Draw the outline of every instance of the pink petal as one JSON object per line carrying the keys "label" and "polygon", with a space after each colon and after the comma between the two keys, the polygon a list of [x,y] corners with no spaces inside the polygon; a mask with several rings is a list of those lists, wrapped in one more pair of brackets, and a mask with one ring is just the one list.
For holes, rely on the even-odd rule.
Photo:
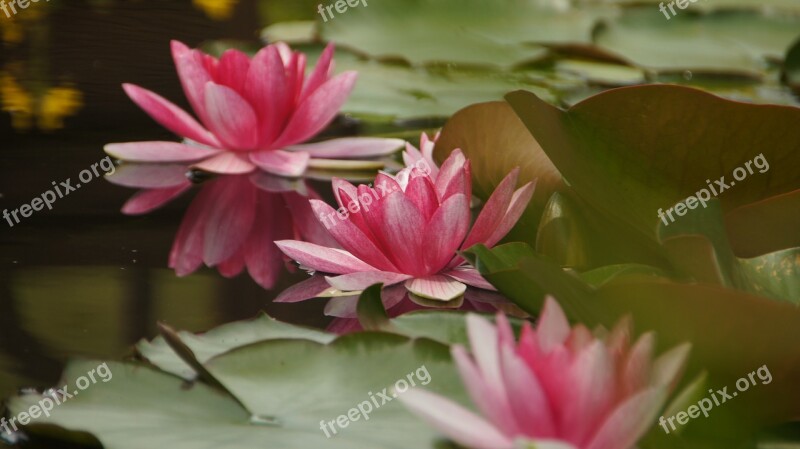
{"label": "pink petal", "polygon": [[509,404],[518,423],[523,423],[520,428],[528,437],[556,437],[556,431],[555,418],[545,391],[533,372],[529,368],[514,352],[513,346],[500,345],[501,368],[504,381],[507,388]]}
{"label": "pink petal", "polygon": [[590,449],[628,449],[634,447],[639,439],[643,436],[656,420],[658,413],[666,398],[666,392],[660,388],[652,388],[643,391],[617,407],[605,421],[590,443],[585,448]]}
{"label": "pink petal", "polygon": [[301,99],[305,99],[312,93],[318,89],[324,82],[328,80],[332,67],[332,61],[335,49],[333,42],[329,43],[321,54],[313,71],[309,76],[302,89]]}
{"label": "pink petal", "polygon": [[476,244],[485,242],[494,232],[498,228],[506,214],[512,198],[517,183],[519,172],[519,168],[515,168],[501,181],[483,207],[475,222],[469,235],[464,243],[463,248],[468,248]]}
{"label": "pink petal", "polygon": [[410,276],[403,274],[373,270],[373,271],[358,272],[332,277],[326,277],[329,284],[336,289],[344,291],[361,291],[375,284],[380,283],[387,287],[409,279]]}
{"label": "pink petal", "polygon": [[185,162],[199,160],[211,157],[219,153],[220,151],[187,145],[175,142],[159,141],[145,141],[141,142],[116,143],[104,145],[104,151],[114,158],[132,162]]}
{"label": "pink petal", "polygon": [[346,207],[348,203],[342,201],[339,194],[340,190],[342,190],[347,193],[350,198],[356,198],[358,195],[358,188],[349,182],[341,178],[335,177],[332,180],[332,189],[333,193],[338,205]]}
{"label": "pink petal", "polygon": [[129,97],[141,108],[157,122],[175,134],[214,147],[219,147],[220,143],[214,136],[185,111],[157,94],[148,90],[132,84],[123,84],[123,88]]}
{"label": "pink petal", "polygon": [[[344,190],[340,190],[336,196],[339,201],[341,201],[341,205],[349,211],[348,220],[359,228],[373,243],[380,248],[378,241],[374,236],[370,228],[365,219],[365,207],[369,210],[370,206],[363,206],[358,197],[352,197]],[[368,193],[367,196],[369,200],[373,199]],[[367,186],[359,186],[363,188]]]}
{"label": "pink petal", "polygon": [[348,97],[355,83],[357,75],[355,72],[346,72],[326,82],[304,100],[295,111],[283,132],[273,146],[282,147],[302,142],[312,137],[321,131],[335,116]]}
{"label": "pink petal", "polygon": [[118,167],[113,174],[106,175],[105,179],[114,184],[129,187],[148,189],[158,189],[184,186],[188,181],[186,174],[188,166],[180,164],[123,164]]}
{"label": "pink petal", "polygon": [[254,107],[260,125],[259,134],[259,147],[268,149],[275,148],[271,145],[278,137],[283,127],[287,123],[290,104],[290,94],[284,65],[277,47],[272,45],[261,49],[253,58],[245,85],[246,96]]}
{"label": "pink petal", "polygon": [[255,219],[256,195],[257,189],[245,177],[236,177],[232,178],[218,178],[205,188],[213,188],[215,193],[211,210],[207,218],[204,233],[204,247],[203,258],[205,263],[210,266],[217,265],[237,253],[250,233]]}
{"label": "pink petal", "polygon": [[387,247],[391,248],[391,254],[392,260],[401,272],[416,275],[422,275],[426,273],[423,259],[422,242],[419,235],[421,230],[426,229],[426,221],[413,203],[401,192],[394,192],[383,199],[382,209],[383,219],[383,226],[378,231],[382,236]]}
{"label": "pink petal", "polygon": [[657,358],[653,365],[652,371],[653,377],[650,385],[667,387],[670,391],[674,388],[683,371],[691,349],[691,344],[685,343],[671,349]]}
{"label": "pink petal", "polygon": [[489,282],[484,279],[476,269],[472,268],[457,268],[446,272],[444,274],[470,286],[476,287],[481,289],[490,290],[496,290]]}
{"label": "pink petal", "polygon": [[426,221],[430,221],[432,216],[439,206],[439,200],[433,183],[429,177],[425,176],[418,176],[410,179],[405,191],[406,195],[422,214]]}
{"label": "pink petal", "polygon": [[553,347],[563,344],[570,332],[570,325],[563,311],[557,301],[548,296],[545,301],[545,304],[541,313],[537,327],[537,333],[539,341],[539,345],[545,353],[549,352]]}
{"label": "pink petal", "polygon": [[315,275],[310,278],[294,285],[282,291],[274,301],[281,303],[291,303],[303,301],[309,299],[318,297],[331,288],[323,275]]}
{"label": "pink petal", "polygon": [[220,58],[214,78],[216,83],[229,87],[239,93],[243,93],[245,83],[250,65],[250,59],[247,55],[240,51],[235,49],[229,49],[224,52]]}
{"label": "pink petal", "polygon": [[135,194],[126,202],[122,208],[122,213],[129,215],[139,215],[148,213],[162,206],[173,199],[177,197],[191,187],[191,183],[187,181],[185,184],[174,187],[159,189],[149,189],[140,191]]}
{"label": "pink petal", "polygon": [[596,340],[579,354],[567,373],[563,373],[570,386],[566,393],[560,412],[562,437],[576,445],[583,446],[592,435],[603,418],[608,414],[616,396],[615,371],[612,359],[601,341]]}
{"label": "pink petal", "polygon": [[[348,220],[341,220],[332,217],[337,217],[336,211],[331,207],[322,201],[318,200],[310,200],[311,206],[317,216],[332,220],[337,220],[333,226],[328,229],[335,240],[345,249],[359,259],[381,271],[399,272],[395,266],[374,243],[371,239],[367,236],[354,224]],[[368,270],[352,270],[355,271],[370,271]],[[320,217],[320,222],[324,219]]]}
{"label": "pink petal", "polygon": [[514,416],[504,389],[498,384],[490,384],[461,345],[456,345],[451,348],[451,354],[459,370],[460,375],[472,400],[486,417],[505,434],[514,435],[520,432],[520,427]]}
{"label": "pink petal", "polygon": [[441,199],[444,195],[450,182],[457,177],[462,176],[463,169],[467,161],[460,149],[454,149],[439,169],[439,173],[436,179],[436,189]]}
{"label": "pink petal", "polygon": [[535,189],[535,183],[528,183],[513,194],[509,208],[500,224],[486,241],[485,246],[491,247],[501,240],[513,227],[522,215],[531,199]]}
{"label": "pink petal", "polygon": [[438,272],[446,267],[449,262],[456,256],[456,251],[460,246],[469,229],[470,218],[469,200],[462,194],[457,194],[448,198],[435,212],[425,228],[423,242],[425,265],[429,272]]}
{"label": "pink petal", "polygon": [[257,118],[253,109],[244,98],[231,88],[211,82],[205,84],[205,103],[208,120],[207,127],[231,150],[250,150],[255,148],[258,142]]}
{"label": "pink petal", "polygon": [[301,151],[309,153],[312,157],[317,158],[337,159],[342,158],[364,158],[388,155],[393,153],[403,145],[404,141],[400,139],[379,138],[371,137],[352,137],[344,138],[334,139],[313,143],[290,146],[286,148],[289,151]]}
{"label": "pink petal", "polygon": [[498,347],[498,336],[495,327],[487,320],[475,314],[470,313],[467,317],[467,330],[471,348],[478,366],[486,382],[504,392],[500,369]]}
{"label": "pink petal", "polygon": [[316,244],[292,240],[282,240],[274,242],[282,252],[302,265],[324,273],[345,274],[363,271],[370,271],[375,269],[344,250],[324,247]]}
{"label": "pink petal", "polygon": [[250,161],[266,172],[281,176],[292,177],[300,177],[306,170],[310,156],[308,153],[279,150],[264,150],[250,153]]}
{"label": "pink petal", "polygon": [[650,379],[650,374],[651,364],[655,343],[655,336],[651,331],[641,336],[628,354],[623,366],[622,377],[620,384],[623,389],[622,394],[626,396],[647,386]]}
{"label": "pink petal", "polygon": [[231,152],[224,152],[193,165],[192,168],[198,169],[213,173],[222,174],[244,174],[249,173],[256,169],[255,165],[250,163],[246,155],[239,154]]}
{"label": "pink petal", "polygon": [[444,192],[441,197],[442,202],[443,201],[453,195],[462,194],[471,199],[471,176],[470,172],[471,162],[467,161],[464,166],[464,169],[451,179],[451,180],[447,185]]}
{"label": "pink petal", "polygon": [[190,49],[180,42],[173,40],[171,46],[174,62],[186,96],[195,112],[200,118],[202,122],[208,125],[207,115],[205,109],[205,94],[204,90],[207,82],[211,81],[211,76],[201,61],[203,59],[199,53]]}
{"label": "pink petal", "polygon": [[397,397],[401,402],[414,413],[420,416],[451,439],[464,446],[475,449],[514,449],[514,444],[512,439],[504,435],[496,428],[478,416],[452,401],[421,389],[412,389]]}

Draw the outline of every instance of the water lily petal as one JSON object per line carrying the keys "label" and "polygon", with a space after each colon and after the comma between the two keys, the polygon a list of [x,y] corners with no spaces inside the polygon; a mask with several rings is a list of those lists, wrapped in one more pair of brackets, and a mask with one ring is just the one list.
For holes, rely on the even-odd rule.
{"label": "water lily petal", "polygon": [[445,268],[450,261],[456,256],[456,251],[461,245],[469,229],[471,216],[468,199],[462,194],[456,194],[445,200],[435,211],[424,231],[423,244],[425,265],[430,272],[437,272]]}
{"label": "water lily petal", "polygon": [[255,170],[256,166],[247,159],[246,155],[229,152],[224,152],[193,165],[192,168],[198,169],[213,173],[222,174],[244,174],[249,173]]}
{"label": "water lily petal", "polygon": [[432,425],[450,438],[463,446],[475,449],[514,449],[514,443],[493,426],[478,416],[454,402],[448,399],[420,389],[415,389],[398,396],[399,400],[414,413],[422,417]]}
{"label": "water lily petal", "polygon": [[220,143],[213,135],[185,111],[156,93],[132,84],[123,84],[123,88],[129,98],[141,108],[157,122],[172,132],[182,137],[188,138],[206,145],[219,148]]}
{"label": "water lily petal", "polygon": [[161,141],[143,141],[141,142],[113,143],[104,146],[104,151],[114,158],[132,162],[185,162],[201,160],[219,154],[218,150],[196,147],[175,142]]}
{"label": "water lily petal", "polygon": [[378,271],[369,271],[353,273],[332,277],[326,277],[329,284],[336,289],[344,291],[360,291],[365,289],[374,284],[381,283],[387,287],[409,279],[409,275],[390,272]]}
{"label": "water lily petal", "polygon": [[250,153],[250,161],[266,172],[281,176],[292,177],[300,177],[306,170],[310,156],[308,153],[279,150],[264,150]]}
{"label": "water lily petal", "polygon": [[314,143],[295,145],[285,148],[289,151],[301,151],[309,153],[313,158],[327,158],[331,159],[344,158],[364,158],[388,155],[393,153],[404,145],[405,141],[401,139],[397,139],[370,137],[350,137],[344,138],[332,139]]}
{"label": "water lily petal", "polygon": [[357,272],[374,270],[374,268],[355,257],[349,252],[339,249],[324,247],[316,244],[292,240],[281,240],[274,242],[286,255],[300,263],[302,265],[324,273],[345,274]]}
{"label": "water lily petal", "polygon": [[260,50],[253,58],[245,84],[245,95],[254,107],[259,122],[259,148],[273,149],[272,144],[278,137],[287,120],[290,106],[290,94],[284,66],[280,56],[278,47],[270,45]]}
{"label": "water lily petal", "polygon": [[305,141],[320,132],[335,116],[348,97],[355,83],[357,75],[355,72],[346,72],[326,82],[304,100],[295,111],[283,132],[274,144],[275,147],[283,147]]}
{"label": "water lily petal", "polygon": [[323,293],[331,288],[324,276],[320,275],[315,275],[310,278],[299,283],[295,284],[281,292],[274,301],[281,303],[290,303],[303,301],[308,299],[320,297]]}
{"label": "water lily petal", "polygon": [[208,117],[207,127],[231,150],[250,150],[256,147],[258,142],[257,121],[256,115],[253,109],[244,98],[231,88],[211,82],[205,84],[205,104]]}

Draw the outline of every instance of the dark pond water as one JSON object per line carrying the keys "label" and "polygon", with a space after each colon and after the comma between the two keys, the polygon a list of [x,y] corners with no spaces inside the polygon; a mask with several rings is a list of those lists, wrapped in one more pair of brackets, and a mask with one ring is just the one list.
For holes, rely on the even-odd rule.
{"label": "dark pond water", "polygon": [[[130,352],[132,343],[155,335],[158,320],[187,330],[205,330],[224,322],[248,318],[263,310],[282,320],[324,326],[320,304],[309,303],[281,306],[270,302],[276,293],[305,275],[285,275],[274,291],[265,291],[244,274],[228,280],[208,268],[181,279],[166,267],[169,248],[191,194],[148,216],[124,217],[118,210],[133,191],[96,179],[53,204],[53,209],[36,212],[11,228],[5,220],[0,225],[0,397],[6,397],[21,387],[42,387],[55,385],[65,361],[74,357],[117,357]],[[4,16],[0,15],[4,43],[0,50],[0,75],[12,75],[15,83],[34,92],[52,86],[70,86],[82,94],[82,108],[66,118],[63,129],[46,132],[47,121],[26,131],[6,111],[0,114],[0,209],[16,209],[51,188],[51,183],[73,178],[103,158],[102,145],[109,142],[174,139],[129,101],[119,86],[123,81],[143,85],[184,106],[183,96],[169,56],[169,39],[178,39],[194,47],[207,39],[232,38],[256,41],[260,24],[254,1],[239,1],[228,21],[212,21],[189,0],[132,2],[128,1],[89,2],[69,0],[53,0],[43,18],[21,22],[23,39],[18,44]],[[5,109],[11,108],[8,77],[4,79]]]}

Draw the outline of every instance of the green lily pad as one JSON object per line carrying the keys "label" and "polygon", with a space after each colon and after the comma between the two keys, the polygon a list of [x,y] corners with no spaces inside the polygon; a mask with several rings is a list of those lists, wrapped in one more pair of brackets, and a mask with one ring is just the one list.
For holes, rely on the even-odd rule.
{"label": "green lily pad", "polygon": [[[334,339],[335,335],[314,329],[301,327],[278,321],[263,314],[253,320],[230,323],[198,335],[184,331],[178,333],[179,338],[194,354],[200,363],[204,363],[213,357],[238,347],[261,341],[276,339],[305,339],[321,343],[328,343]],[[136,346],[137,351],[147,360],[166,372],[174,374],[188,380],[194,379],[196,375],[195,371],[172,350],[163,337],[159,336],[152,341],[142,340]]]}
{"label": "green lily pad", "polygon": [[595,40],[596,44],[638,65],[659,71],[683,71],[741,73],[757,76],[766,72],[768,59],[782,60],[789,45],[796,39],[800,29],[800,16],[787,15],[769,15],[748,11],[727,11],[701,15],[687,13],[683,11],[668,20],[656,7],[649,6],[637,8],[626,8],[622,17],[609,23],[598,32]]}
{"label": "green lily pad", "polygon": [[[435,431],[405,410],[395,399],[395,395],[415,386],[440,393],[461,402],[466,402],[464,391],[450,357],[448,347],[430,340],[413,340],[392,334],[362,333],[340,338],[327,345],[307,340],[269,340],[239,348],[214,358],[206,366],[239,401],[201,383],[195,383],[188,389],[181,378],[144,366],[127,363],[107,363],[113,375],[109,382],[93,385],[53,410],[50,418],[41,418],[34,424],[48,424],[93,434],[107,449],[120,449],[148,447],[197,448],[207,447],[254,448],[267,446],[278,449],[294,449],[298,447],[320,447],[346,449],[403,449],[408,447],[433,448],[438,437]],[[97,366],[97,362],[74,362],[68,367],[63,382],[74,387],[75,379]],[[12,413],[20,413],[42,399],[41,395],[28,394],[12,399],[9,404]],[[319,422],[342,421],[347,428],[336,426],[336,433],[327,425],[328,437]],[[366,423],[363,415],[356,416],[360,404],[366,411],[368,404],[373,404]],[[339,417],[349,414],[353,416],[351,422]],[[36,434],[37,426],[28,429]]]}
{"label": "green lily pad", "polygon": [[539,59],[546,53],[543,48],[524,44],[531,43],[590,43],[592,30],[599,17],[612,17],[617,10],[604,7],[583,8],[558,11],[533,0],[519,1],[500,0],[491,2],[479,0],[414,0],[409,2],[371,2],[366,6],[353,7],[329,20],[319,22],[323,38],[377,58],[403,59],[413,64],[425,64],[447,62],[457,64],[508,67],[527,61]]}

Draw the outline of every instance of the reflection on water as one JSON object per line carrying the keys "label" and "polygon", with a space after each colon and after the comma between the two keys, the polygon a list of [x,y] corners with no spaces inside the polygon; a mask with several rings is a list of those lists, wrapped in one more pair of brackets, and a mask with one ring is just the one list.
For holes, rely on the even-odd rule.
{"label": "reflection on water", "polygon": [[[47,387],[56,384],[65,360],[74,357],[117,357],[130,353],[133,342],[156,335],[158,320],[177,328],[200,331],[226,322],[249,318],[262,310],[281,319],[310,325],[325,326],[320,304],[272,305],[274,294],[307,276],[303,273],[290,274],[282,269],[273,291],[264,290],[244,274],[228,280],[209,268],[180,279],[167,266],[169,251],[183,214],[198,190],[192,190],[164,208],[142,217],[125,217],[118,211],[132,191],[98,180],[11,229],[0,223],[0,397],[6,397],[22,386]],[[0,71],[0,209],[17,209],[51,187],[51,182],[74,175],[104,156],[102,146],[106,142],[171,138],[127,100],[120,86],[124,80],[150,85],[171,98],[182,97],[168,52],[170,39],[177,38],[196,46],[206,39],[230,38],[255,40],[259,26],[255,0],[227,1],[178,0],[166,2],[68,2],[64,0],[28,8],[13,23],[0,16],[3,42]]]}

